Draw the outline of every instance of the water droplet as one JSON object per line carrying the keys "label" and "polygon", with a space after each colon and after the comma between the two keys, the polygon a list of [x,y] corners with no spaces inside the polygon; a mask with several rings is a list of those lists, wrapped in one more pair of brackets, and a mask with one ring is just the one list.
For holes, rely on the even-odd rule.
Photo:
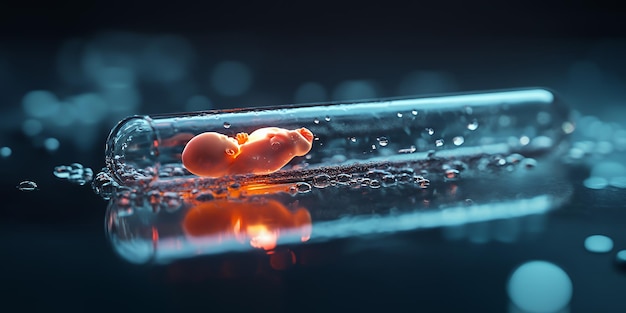
{"label": "water droplet", "polygon": [[444,145],[444,140],[442,139],[438,139],[435,141],[435,145],[438,147],[440,147]]}
{"label": "water droplet", "polygon": [[584,246],[587,251],[594,253],[605,253],[610,252],[613,248],[613,240],[607,236],[601,235],[593,235],[586,238],[584,242]]}
{"label": "water droplet", "polygon": [[506,162],[510,163],[511,164],[517,164],[521,162],[524,158],[521,154],[515,153],[513,153],[506,158]]}
{"label": "water droplet", "polygon": [[316,176],[315,176],[312,181],[314,187],[319,188],[325,188],[329,186],[330,184],[331,177],[329,175],[325,174],[321,174]]}
{"label": "water droplet", "polygon": [[380,137],[378,138],[377,139],[377,140],[380,146],[383,147],[387,146],[389,142],[388,138],[386,137]]}
{"label": "water droplet", "polygon": [[[234,155],[235,153],[235,151],[231,149],[227,148],[226,150],[225,148],[225,153],[228,155]],[[279,143],[278,142],[274,142],[272,145],[275,143]]]}
{"label": "water droplet", "polygon": [[404,115],[403,114],[399,112],[396,114],[398,118],[400,118]]}
{"label": "water droplet", "polygon": [[469,115],[473,114],[473,108],[469,106],[465,106],[464,109],[466,114]]}
{"label": "water droplet", "polygon": [[402,173],[397,176],[397,182],[403,184],[409,183],[413,182],[413,176],[410,174],[406,173]]}
{"label": "water droplet", "polygon": [[457,136],[453,138],[453,144],[457,146],[459,146],[463,144],[464,142],[464,138],[461,136]]}
{"label": "water droplet", "polygon": [[0,148],[0,157],[5,158],[9,158],[12,153],[12,149],[9,147],[5,147],[7,146]]}
{"label": "water droplet", "polygon": [[434,133],[435,132],[433,128],[425,128],[426,131],[428,135],[432,136]]}
{"label": "water droplet", "polygon": [[464,200],[465,205],[470,206],[474,204],[474,201],[471,199],[468,198]]}
{"label": "water droplet", "polygon": [[320,120],[319,122],[319,119],[315,118],[314,121],[315,124],[319,124]]}
{"label": "water droplet", "polygon": [[106,168],[104,168],[96,175],[91,184],[92,189],[96,194],[101,196],[104,200],[109,200],[115,190],[116,185],[106,170]]}
{"label": "water droplet", "polygon": [[223,126],[225,129],[229,129],[231,126],[231,124],[227,122],[224,122]]}
{"label": "water droplet", "polygon": [[357,138],[355,137],[350,137],[349,140],[354,143],[358,142],[357,141]]}
{"label": "water droplet", "polygon": [[299,182],[295,184],[295,187],[298,193],[307,193],[311,191],[312,189],[311,185],[305,182]]}
{"label": "water droplet", "polygon": [[460,171],[455,169],[446,169],[444,173],[444,178],[449,181],[453,181],[458,180],[458,179],[460,176]]}
{"label": "water droplet", "polygon": [[331,117],[330,116],[326,116],[325,119],[325,121],[330,122],[331,121]]}
{"label": "water droplet", "polygon": [[418,115],[418,111],[416,110],[412,110],[411,113],[413,116],[417,116]]}
{"label": "water droplet", "polygon": [[566,272],[556,265],[545,261],[530,261],[517,268],[511,275],[507,285],[507,292],[512,302],[519,308],[525,311],[532,312],[557,312],[566,307],[570,301],[572,296],[572,282]]}
{"label": "water droplet", "polygon": [[30,191],[34,191],[39,189],[37,184],[35,182],[31,181],[22,181],[15,187],[21,191],[30,192]]}
{"label": "water droplet", "polygon": [[467,129],[471,131],[473,131],[477,129],[479,125],[477,120],[475,119],[474,119],[467,125]]}

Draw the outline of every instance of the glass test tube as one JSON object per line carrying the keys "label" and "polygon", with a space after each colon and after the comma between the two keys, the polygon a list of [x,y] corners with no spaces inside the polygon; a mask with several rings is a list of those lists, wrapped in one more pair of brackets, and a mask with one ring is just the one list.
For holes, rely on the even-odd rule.
{"label": "glass test tube", "polygon": [[[151,262],[164,263],[193,256],[254,248],[270,250],[279,244],[380,232],[444,226],[545,213],[565,202],[572,192],[558,156],[573,129],[568,108],[552,93],[544,89],[517,90],[345,103],[306,105],[129,117],[114,128],[107,142],[107,165],[113,176],[124,188],[112,198],[107,211],[105,229],[114,248],[124,259],[137,263]],[[316,136],[309,155],[297,158],[278,172],[267,175],[243,175],[221,178],[201,178],[191,174],[182,167],[180,155],[189,139],[202,132],[213,131],[231,136],[269,126],[291,129],[306,127]]]}
{"label": "glass test tube", "polygon": [[185,113],[130,117],[120,122],[111,132],[106,144],[106,163],[112,177],[119,185],[126,186],[165,183],[173,179],[199,179],[182,166],[181,154],[187,142],[201,132],[216,132],[232,137],[241,132],[249,133],[261,127],[277,127],[291,129],[306,127],[315,137],[311,151],[305,157],[297,157],[274,175],[247,175],[247,179],[264,182],[305,180],[321,173],[348,173],[387,164],[407,166],[420,171],[425,161],[435,153],[442,157],[459,157],[484,153],[520,153],[527,157],[553,150],[573,128],[568,108],[550,91],[543,89],[518,90],[446,95],[418,98],[409,98],[323,104],[312,104],[226,110],[216,110]]}

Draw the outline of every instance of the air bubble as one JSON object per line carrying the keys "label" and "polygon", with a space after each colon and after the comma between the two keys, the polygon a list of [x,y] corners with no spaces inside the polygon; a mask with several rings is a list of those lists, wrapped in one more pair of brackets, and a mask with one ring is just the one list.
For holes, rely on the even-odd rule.
{"label": "air bubble", "polygon": [[319,119],[315,118],[314,121],[315,124],[319,124],[320,120],[319,122]]}
{"label": "air bubble", "polygon": [[467,125],[467,129],[471,131],[473,131],[477,129],[479,125],[477,120],[475,119],[473,120],[468,124]]}
{"label": "air bubble", "polygon": [[37,184],[35,182],[31,181],[22,181],[15,187],[21,191],[27,192],[34,191],[39,189]]}
{"label": "air bubble", "polygon": [[435,145],[438,147],[442,147],[444,144],[444,140],[442,139],[438,139],[435,141]]}
{"label": "air bubble", "polygon": [[425,128],[425,132],[426,131],[428,135],[432,136],[434,133],[435,132],[433,128]]}
{"label": "air bubble", "polygon": [[412,110],[411,113],[413,116],[417,116],[418,115],[418,111],[416,110]]}
{"label": "air bubble", "polygon": [[223,126],[225,129],[229,129],[231,126],[231,124],[227,122],[225,122],[224,121]]}
{"label": "air bubble", "polygon": [[331,121],[331,117],[329,116],[327,116],[324,118],[326,122],[330,122]]}
{"label": "air bubble", "polygon": [[315,176],[312,181],[314,187],[319,188],[325,188],[329,186],[330,184],[331,178],[329,175],[325,174],[321,174],[316,176]]}
{"label": "air bubble", "polygon": [[425,189],[428,188],[430,184],[430,180],[427,179],[421,176],[416,176],[414,177],[414,181],[421,189]]}
{"label": "air bubble", "polygon": [[384,187],[388,187],[396,185],[397,183],[396,177],[393,175],[389,174],[381,177],[381,182]]}
{"label": "air bubble", "polygon": [[389,142],[390,141],[386,138],[388,137],[381,137],[377,138],[377,140],[380,146],[383,147],[387,146]]}
{"label": "air bubble", "polygon": [[352,175],[343,173],[337,175],[336,178],[337,183],[341,185],[347,185],[349,184],[352,177]]}
{"label": "air bubble", "polygon": [[307,193],[311,191],[312,189],[311,185],[305,182],[299,182],[295,184],[295,187],[298,193]]}
{"label": "air bubble", "polygon": [[398,118],[400,118],[404,115],[403,114],[399,112],[396,114]]}
{"label": "air bubble", "polygon": [[357,141],[357,138],[355,137],[350,137],[349,140],[354,143],[358,142]]}
{"label": "air bubble", "polygon": [[584,242],[584,246],[587,251],[594,253],[605,253],[610,252],[613,248],[613,240],[607,236],[601,235],[593,235],[586,238]]}
{"label": "air bubble", "polygon": [[369,187],[375,189],[377,189],[381,187],[381,182],[377,180],[371,180],[369,184]]}
{"label": "air bubble", "polygon": [[449,181],[454,181],[459,179],[460,175],[460,171],[455,169],[446,169],[444,173],[444,178]]}
{"label": "air bubble", "polygon": [[459,146],[463,144],[464,142],[464,138],[461,136],[457,136],[453,138],[453,144],[457,146]]}

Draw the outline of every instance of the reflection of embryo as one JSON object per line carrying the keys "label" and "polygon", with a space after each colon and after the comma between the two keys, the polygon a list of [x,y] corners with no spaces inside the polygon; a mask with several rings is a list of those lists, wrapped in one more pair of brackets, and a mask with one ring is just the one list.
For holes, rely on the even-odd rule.
{"label": "reflection of embryo", "polygon": [[267,127],[258,129],[249,134],[245,133],[239,133],[234,138],[215,132],[206,132],[193,137],[186,145],[182,153],[183,166],[192,173],[199,176],[214,177],[220,177],[225,175],[246,174],[269,174],[279,170],[297,156],[304,156],[311,150],[314,137],[311,131],[305,128],[290,130],[274,127]]}

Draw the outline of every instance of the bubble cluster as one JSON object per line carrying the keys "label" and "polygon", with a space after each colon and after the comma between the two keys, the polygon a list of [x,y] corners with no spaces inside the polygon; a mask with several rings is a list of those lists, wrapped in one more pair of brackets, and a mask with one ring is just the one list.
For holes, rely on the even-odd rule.
{"label": "bubble cluster", "polygon": [[85,185],[93,180],[93,172],[91,168],[85,167],[81,164],[77,163],[73,163],[70,165],[61,165],[55,167],[53,173],[55,177],[66,180],[68,182],[80,185]]}

